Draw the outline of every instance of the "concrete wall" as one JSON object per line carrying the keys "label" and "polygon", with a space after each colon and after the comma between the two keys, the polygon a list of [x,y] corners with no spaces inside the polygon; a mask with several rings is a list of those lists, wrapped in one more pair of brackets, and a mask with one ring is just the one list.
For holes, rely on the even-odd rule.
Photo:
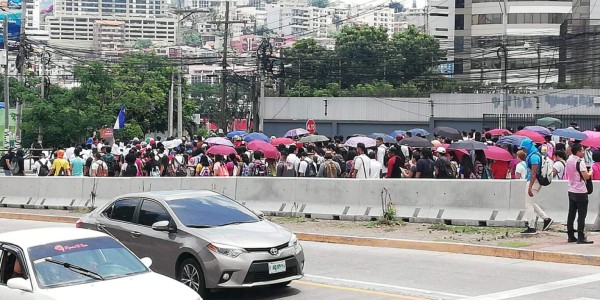
{"label": "concrete wall", "polygon": [[[197,190],[204,189],[222,193],[253,209],[276,215],[292,215],[331,219],[368,220],[382,216],[384,204],[390,201],[395,205],[398,217],[408,221],[497,226],[502,225],[523,225],[524,218],[519,217],[524,210],[525,192],[525,181],[491,180],[413,180],[409,179],[391,180],[366,180],[234,177],[230,178],[112,178],[2,177],[0,181],[0,206],[8,207],[69,209],[92,206],[92,198],[95,206],[99,206],[123,194],[148,191],[190,189]],[[539,204],[558,222],[565,222],[568,210],[567,181],[557,181],[544,188],[539,196]],[[600,225],[597,219],[600,202],[599,192],[590,196],[588,223]],[[600,183],[595,188],[600,191]]]}

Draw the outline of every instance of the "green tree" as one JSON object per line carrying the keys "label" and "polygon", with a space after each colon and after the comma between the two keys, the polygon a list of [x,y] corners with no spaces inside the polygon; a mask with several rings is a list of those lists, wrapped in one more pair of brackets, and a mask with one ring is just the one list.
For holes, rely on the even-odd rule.
{"label": "green tree", "polygon": [[152,41],[148,39],[140,39],[136,41],[133,46],[136,49],[147,49],[151,47],[152,45]]}
{"label": "green tree", "polygon": [[392,38],[391,43],[393,51],[401,54],[405,59],[407,63],[403,65],[404,80],[405,82],[421,76],[430,74],[434,68],[442,58],[444,54],[440,50],[439,43],[435,38],[430,35],[420,31],[416,26],[410,25],[406,31],[396,33]]}
{"label": "green tree", "polygon": [[336,53],[341,62],[342,85],[346,86],[370,82],[374,80],[384,80],[394,82],[399,82],[401,78],[404,60],[402,54],[392,47],[388,35],[387,29],[382,27],[372,27],[364,25],[356,26],[345,26],[336,37]]}
{"label": "green tree", "polygon": [[190,30],[186,30],[183,34],[183,41],[185,45],[190,46],[196,47],[198,46],[202,46],[202,39],[200,34],[198,31],[189,29]]}
{"label": "green tree", "polygon": [[293,86],[298,84],[303,85],[309,85],[315,88],[325,88],[327,84],[339,76],[339,65],[341,61],[335,57],[335,52],[327,50],[326,48],[317,44],[316,40],[312,39],[305,39],[296,42],[290,50],[285,51],[284,56],[284,61],[286,65],[291,65],[291,67],[286,67],[285,73],[289,79],[289,83]]}

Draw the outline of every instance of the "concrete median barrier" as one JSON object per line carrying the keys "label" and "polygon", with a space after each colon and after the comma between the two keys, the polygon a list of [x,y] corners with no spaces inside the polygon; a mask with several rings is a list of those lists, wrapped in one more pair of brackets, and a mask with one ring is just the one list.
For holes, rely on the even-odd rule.
{"label": "concrete median barrier", "polygon": [[[396,216],[406,221],[417,222],[438,222],[455,225],[524,226],[525,181],[502,180],[412,180],[408,179],[390,180],[363,180],[307,178],[259,178],[255,177],[203,178],[194,177],[170,178],[139,178],[5,177],[0,180],[0,206],[8,207],[73,209],[79,207],[99,206],[122,194],[151,191],[187,189],[197,190],[206,189],[224,194],[254,210],[259,210],[271,215],[348,220],[372,220],[382,216],[387,203],[392,202],[396,209]],[[565,222],[568,207],[566,182],[558,181],[542,189],[539,202],[549,215],[559,222]],[[596,183],[596,193],[591,195],[587,223],[600,225],[599,213],[600,197],[600,184]]]}

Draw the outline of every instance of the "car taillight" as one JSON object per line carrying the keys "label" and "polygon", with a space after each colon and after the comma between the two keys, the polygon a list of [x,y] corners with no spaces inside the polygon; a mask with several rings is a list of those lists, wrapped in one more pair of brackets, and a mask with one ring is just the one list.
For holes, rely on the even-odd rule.
{"label": "car taillight", "polygon": [[83,222],[81,219],[78,219],[75,224],[76,228],[82,228]]}

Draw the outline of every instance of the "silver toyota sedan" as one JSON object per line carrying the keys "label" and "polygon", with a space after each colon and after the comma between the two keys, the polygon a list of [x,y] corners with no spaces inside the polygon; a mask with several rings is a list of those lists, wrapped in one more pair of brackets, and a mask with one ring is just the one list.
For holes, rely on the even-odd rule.
{"label": "silver toyota sedan", "polygon": [[179,280],[206,298],[213,289],[239,288],[269,285],[285,286],[292,281],[303,277],[304,254],[296,236],[284,228],[265,219],[228,197],[211,191],[161,191],[123,195],[83,217],[77,223],[77,227],[101,231],[113,236],[140,257],[150,257],[154,263],[152,269],[156,272]]}

